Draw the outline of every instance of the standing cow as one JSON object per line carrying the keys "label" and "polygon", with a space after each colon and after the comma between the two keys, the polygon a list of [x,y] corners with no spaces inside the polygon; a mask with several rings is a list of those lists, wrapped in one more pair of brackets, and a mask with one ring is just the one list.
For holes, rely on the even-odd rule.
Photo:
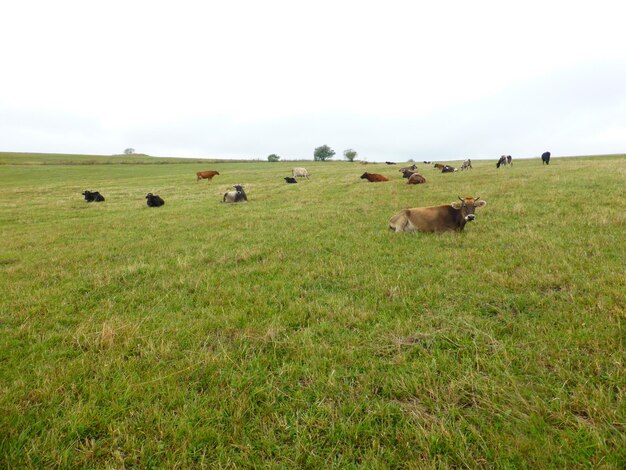
{"label": "standing cow", "polygon": [[472,169],[472,166],[471,159],[466,159],[463,163],[461,167],[461,171],[470,170]]}
{"label": "standing cow", "polygon": [[197,177],[197,181],[198,181],[202,179],[207,179],[210,183],[212,179],[215,175],[220,175],[221,174],[217,171],[201,171],[196,173]]}
{"label": "standing cow", "polygon": [[503,165],[507,165],[512,166],[512,157],[509,155],[502,155],[499,159],[496,166],[498,168]]}
{"label": "standing cow", "polygon": [[478,197],[474,198],[470,197],[462,198],[458,196],[459,201],[446,205],[406,209],[399,212],[389,220],[389,228],[397,232],[431,232],[462,231],[466,223],[475,220],[475,209],[486,205],[486,201],[482,200]]}
{"label": "standing cow", "polygon": [[292,177],[296,178],[297,177],[304,177],[308,179],[309,179],[310,174],[309,173],[305,168],[301,167],[297,167],[292,169]]}
{"label": "standing cow", "polygon": [[547,152],[545,152],[541,155],[542,163],[542,164],[549,165],[551,154],[548,150]]}

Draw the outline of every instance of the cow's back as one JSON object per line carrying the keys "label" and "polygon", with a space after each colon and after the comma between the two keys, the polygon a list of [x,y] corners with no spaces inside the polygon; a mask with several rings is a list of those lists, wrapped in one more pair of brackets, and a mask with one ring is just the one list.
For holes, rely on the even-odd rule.
{"label": "cow's back", "polygon": [[449,205],[407,209],[399,212],[390,219],[390,228],[393,223],[396,231],[402,231],[411,232],[415,231],[422,232],[435,232],[452,231],[458,228],[454,215],[454,209]]}

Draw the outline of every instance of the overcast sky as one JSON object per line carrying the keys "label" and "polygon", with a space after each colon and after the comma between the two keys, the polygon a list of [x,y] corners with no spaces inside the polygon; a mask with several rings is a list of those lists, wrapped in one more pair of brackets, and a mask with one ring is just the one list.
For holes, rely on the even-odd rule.
{"label": "overcast sky", "polygon": [[22,0],[4,2],[0,9],[0,151],[116,154],[128,147],[156,156],[264,159],[273,152],[284,158],[312,158],[315,146],[330,145],[341,159],[343,149],[354,148],[366,160],[495,158],[504,153],[519,157],[537,156],[547,149],[554,155],[582,155],[626,152],[626,40],[624,35],[625,1],[393,1],[246,1]]}

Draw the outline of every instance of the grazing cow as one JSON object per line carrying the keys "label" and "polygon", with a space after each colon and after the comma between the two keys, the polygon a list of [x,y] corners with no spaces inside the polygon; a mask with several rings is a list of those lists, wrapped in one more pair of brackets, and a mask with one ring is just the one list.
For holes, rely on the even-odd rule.
{"label": "grazing cow", "polygon": [[461,169],[461,171],[470,170],[472,169],[472,166],[471,159],[466,159],[463,163]]}
{"label": "grazing cow", "polygon": [[156,195],[151,194],[153,193],[148,193],[146,196],[147,202],[147,206],[150,207],[159,207],[164,205],[165,203],[163,199],[160,196]]}
{"label": "grazing cow", "polygon": [[362,179],[366,179],[370,182],[382,182],[389,181],[387,177],[383,175],[365,172],[360,178]]}
{"label": "grazing cow", "polygon": [[409,178],[407,182],[407,184],[421,184],[426,183],[426,179],[420,174],[418,173],[413,173]]}
{"label": "grazing cow", "polygon": [[394,162],[388,161],[384,162],[388,165],[396,165],[396,163]]}
{"label": "grazing cow", "polygon": [[456,168],[445,164],[441,170],[442,173],[449,173],[456,172],[459,170]]}
{"label": "grazing cow", "polygon": [[297,183],[297,180],[295,178],[291,177],[286,177],[284,178],[286,182],[286,183],[293,184],[293,183]]}
{"label": "grazing cow", "polygon": [[310,174],[309,173],[305,168],[301,167],[297,167],[292,169],[292,177],[296,178],[297,177],[304,177],[308,179],[309,179]]}
{"label": "grazing cow", "polygon": [[238,184],[239,185],[234,185],[234,191],[230,191],[224,194],[223,201],[228,203],[247,202],[247,196],[242,185]]}
{"label": "grazing cow", "polygon": [[399,172],[402,172],[406,170],[413,171],[415,171],[417,169],[417,165],[415,164],[413,164],[407,167],[404,167],[399,170]]}
{"label": "grazing cow", "polygon": [[545,152],[541,155],[542,163],[543,164],[549,165],[551,154],[548,150],[547,152]]}
{"label": "grazing cow", "polygon": [[210,182],[214,176],[219,175],[221,174],[217,171],[202,171],[196,173],[198,182],[201,179],[206,179]]}
{"label": "grazing cow", "polygon": [[502,155],[499,159],[496,166],[498,168],[502,165],[507,165],[512,166],[512,157],[509,155]]}
{"label": "grazing cow", "polygon": [[430,164],[433,162],[427,161],[423,161],[424,164]]}
{"label": "grazing cow", "polygon": [[402,173],[403,177],[402,175],[403,178],[408,178],[412,175],[416,173],[416,171],[409,170],[407,169],[402,169],[404,170],[398,170]]}
{"label": "grazing cow", "polygon": [[97,191],[94,192],[85,190],[82,194],[87,202],[101,202],[105,201],[105,198]]}
{"label": "grazing cow", "polygon": [[430,207],[423,207],[407,209],[401,211],[394,215],[389,221],[389,228],[397,232],[429,232],[462,231],[466,223],[475,220],[474,209],[486,206],[486,201],[470,197],[462,198],[458,196],[459,201],[450,204]]}

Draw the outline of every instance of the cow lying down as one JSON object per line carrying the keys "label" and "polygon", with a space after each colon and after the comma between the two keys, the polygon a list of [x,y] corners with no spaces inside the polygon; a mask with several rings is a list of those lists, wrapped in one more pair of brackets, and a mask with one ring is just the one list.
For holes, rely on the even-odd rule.
{"label": "cow lying down", "polygon": [[470,197],[462,198],[458,196],[459,201],[446,205],[406,209],[399,212],[389,220],[389,228],[397,232],[429,232],[462,231],[466,223],[475,220],[475,209],[486,205],[486,201]]}
{"label": "cow lying down", "polygon": [[105,198],[97,191],[93,191],[95,192],[85,190],[82,194],[87,202],[101,202],[105,201]]}
{"label": "cow lying down", "polygon": [[223,202],[230,203],[247,202],[247,196],[244,190],[243,186],[238,184],[239,185],[234,185],[234,191],[230,191],[224,194],[223,198]]}
{"label": "cow lying down", "polygon": [[147,204],[148,207],[158,207],[162,206],[166,203],[165,202],[161,197],[157,195],[153,195],[152,193],[148,193],[146,196]]}

